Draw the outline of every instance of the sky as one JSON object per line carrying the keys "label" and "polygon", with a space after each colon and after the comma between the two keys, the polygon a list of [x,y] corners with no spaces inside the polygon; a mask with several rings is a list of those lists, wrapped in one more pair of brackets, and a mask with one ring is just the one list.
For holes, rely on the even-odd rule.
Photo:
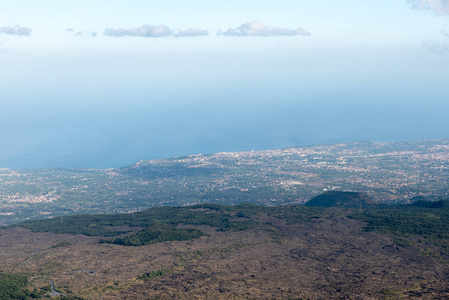
{"label": "sky", "polygon": [[177,155],[252,150],[365,140],[396,141],[448,138],[449,86],[447,78],[449,63],[449,0],[336,0],[294,1],[278,0],[216,1],[70,0],[62,1],[0,0],[0,168],[108,168],[125,166],[144,159],[166,158]]}

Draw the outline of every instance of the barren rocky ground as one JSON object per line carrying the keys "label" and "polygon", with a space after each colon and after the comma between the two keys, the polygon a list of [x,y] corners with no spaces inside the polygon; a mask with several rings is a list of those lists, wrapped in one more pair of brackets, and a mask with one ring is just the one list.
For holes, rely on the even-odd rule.
{"label": "barren rocky ground", "polygon": [[[295,225],[287,225],[282,220],[265,217],[260,218],[262,228],[249,230],[221,232],[206,226],[195,227],[210,234],[195,240],[168,242],[138,247],[126,247],[119,245],[98,243],[101,238],[78,235],[43,233],[34,233],[27,229],[15,228],[0,230],[0,243],[1,271],[27,273],[35,286],[46,284],[45,279],[53,279],[58,290],[74,297],[90,299],[279,299],[449,299],[449,289],[446,285],[449,280],[449,270],[445,264],[421,255],[415,246],[398,246],[390,237],[363,231],[364,222],[347,218],[344,214],[337,214],[333,217]],[[140,276],[144,274],[160,270],[164,271],[144,281]]]}

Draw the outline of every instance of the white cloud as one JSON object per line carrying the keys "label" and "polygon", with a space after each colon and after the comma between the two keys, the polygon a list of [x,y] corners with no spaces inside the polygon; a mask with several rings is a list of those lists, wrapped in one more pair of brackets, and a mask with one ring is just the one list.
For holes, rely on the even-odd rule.
{"label": "white cloud", "polygon": [[208,31],[203,29],[188,28],[184,30],[178,30],[177,34],[175,35],[178,37],[191,37],[204,36],[208,36],[209,32]]}
{"label": "white cloud", "polygon": [[295,29],[291,29],[272,27],[263,25],[261,22],[255,21],[254,22],[243,24],[238,27],[234,29],[229,29],[223,32],[220,31],[216,34],[227,36],[261,36],[265,37],[270,36],[306,36],[310,35],[310,33],[301,28]]}
{"label": "white cloud", "polygon": [[97,34],[99,33],[95,32],[97,31],[93,32],[89,30],[81,31],[75,31],[75,29],[71,28],[67,28],[66,31],[69,32],[73,33],[76,36],[86,36],[97,37]]}
{"label": "white cloud", "polygon": [[26,36],[30,36],[32,31],[31,28],[27,27],[17,26],[13,26],[15,27],[0,27],[0,33],[8,34],[11,35]]}
{"label": "white cloud", "polygon": [[428,42],[424,42],[423,45],[430,49],[433,52],[439,54],[444,54],[448,52],[449,52],[449,44],[444,44],[436,42],[430,41],[426,41]]}
{"label": "white cloud", "polygon": [[419,9],[421,9],[433,11],[440,15],[445,14],[449,14],[449,0],[407,0],[408,2],[412,4],[414,8]]}
{"label": "white cloud", "polygon": [[436,41],[427,41],[422,44],[425,46],[435,53],[440,54],[442,54],[449,53],[449,40],[448,42],[449,37],[449,33],[443,31],[443,32],[440,33],[444,36],[445,39],[444,40]]}
{"label": "white cloud", "polygon": [[138,28],[124,29],[117,28],[119,29],[108,28],[104,30],[104,35],[109,36],[117,37],[128,36],[151,37],[165,37],[173,35],[173,31],[165,25],[160,25],[156,26],[150,25],[144,25]]}

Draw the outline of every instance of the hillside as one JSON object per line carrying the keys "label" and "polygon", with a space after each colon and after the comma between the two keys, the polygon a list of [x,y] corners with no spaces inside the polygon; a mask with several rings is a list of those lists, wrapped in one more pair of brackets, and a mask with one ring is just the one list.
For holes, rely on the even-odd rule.
{"label": "hillside", "polygon": [[346,207],[359,208],[377,204],[374,200],[365,193],[359,192],[351,192],[333,191],[329,191],[317,196],[305,203],[306,206],[313,207],[340,207],[338,206]]}
{"label": "hillside", "polygon": [[414,197],[411,201],[410,206],[420,207],[435,208],[449,208],[449,199],[445,197],[441,197],[437,196],[429,197],[417,196],[419,197]]}
{"label": "hillside", "polygon": [[449,297],[446,278],[449,271],[449,210],[408,206],[376,207],[367,208],[362,211],[342,206],[329,208],[298,205],[271,207],[252,205],[225,206],[212,204],[183,207],[159,207],[136,213],[117,215],[84,215],[26,222],[0,230],[0,244],[2,248],[2,271],[7,274],[25,275],[28,279],[28,290],[38,296],[44,295],[49,289],[50,280],[54,281],[56,290],[75,299],[220,299],[238,298],[263,299],[429,299]]}

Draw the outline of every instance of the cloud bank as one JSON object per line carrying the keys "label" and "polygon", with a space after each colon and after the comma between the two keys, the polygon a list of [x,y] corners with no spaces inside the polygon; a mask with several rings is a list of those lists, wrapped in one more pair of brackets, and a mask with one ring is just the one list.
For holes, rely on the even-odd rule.
{"label": "cloud bank", "polygon": [[177,34],[175,35],[178,37],[191,37],[204,36],[208,36],[209,32],[208,31],[203,29],[188,28],[184,30],[178,30]]}
{"label": "cloud bank", "polygon": [[440,15],[447,14],[449,14],[449,0],[406,0],[410,3],[411,3],[414,8],[419,9],[434,11],[436,13]]}
{"label": "cloud bank", "polygon": [[129,36],[146,37],[155,37],[153,38],[172,36],[174,32],[165,25],[160,25],[156,26],[150,25],[144,25],[138,28],[124,29],[116,29],[108,28],[104,30],[104,35],[108,36],[117,37]]}
{"label": "cloud bank", "polygon": [[31,28],[27,27],[17,26],[13,26],[15,27],[0,27],[0,33],[9,34],[9,35],[26,36],[30,36],[32,31]]}
{"label": "cloud bank", "polygon": [[266,26],[259,22],[254,20],[254,22],[243,24],[238,27],[234,29],[229,29],[223,32],[220,31],[216,34],[226,36],[238,36],[242,37],[247,36],[259,36],[263,37],[274,36],[306,36],[310,35],[310,33],[301,28],[295,29],[290,29],[274,27]]}
{"label": "cloud bank", "polygon": [[162,37],[171,37],[169,36],[178,37],[189,37],[206,36],[210,33],[206,30],[198,28],[188,28],[184,30],[180,29],[176,32],[165,25],[156,25],[158,26],[151,25],[144,25],[138,28],[124,29],[117,29],[109,28],[105,29],[103,34],[107,36],[118,37],[128,36],[147,37],[151,37],[155,38]]}

